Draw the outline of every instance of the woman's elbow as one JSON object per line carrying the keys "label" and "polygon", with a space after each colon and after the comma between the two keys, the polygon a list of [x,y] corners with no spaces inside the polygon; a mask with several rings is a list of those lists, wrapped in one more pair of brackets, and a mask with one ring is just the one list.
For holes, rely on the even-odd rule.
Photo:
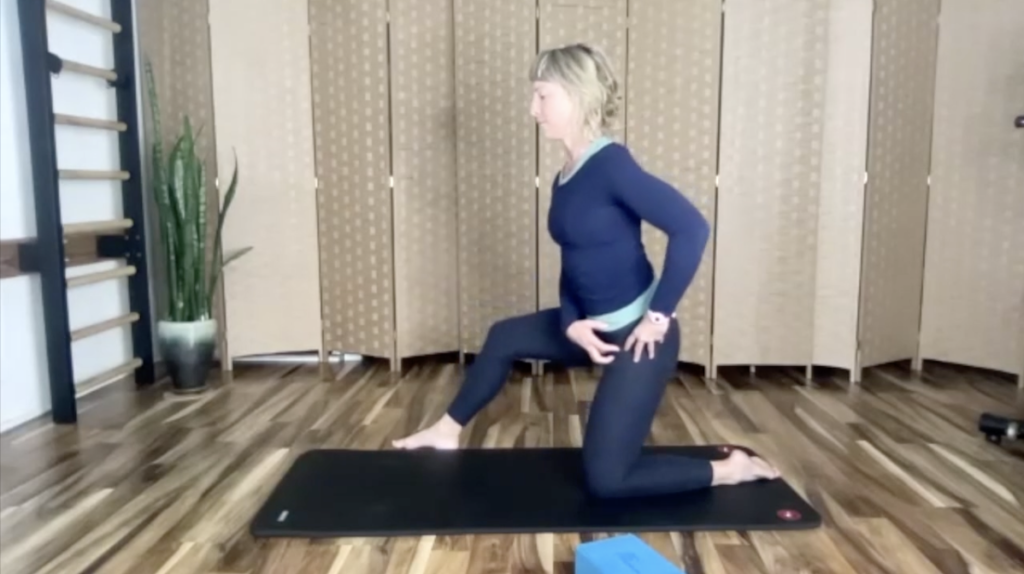
{"label": "woman's elbow", "polygon": [[691,231],[693,241],[703,250],[710,240],[711,234],[711,225],[705,217],[702,216],[698,217]]}
{"label": "woman's elbow", "polygon": [[698,253],[703,252],[710,240],[711,234],[711,229],[709,223],[703,217],[699,217],[683,226],[680,226],[672,230],[666,230],[670,242],[693,250]]}

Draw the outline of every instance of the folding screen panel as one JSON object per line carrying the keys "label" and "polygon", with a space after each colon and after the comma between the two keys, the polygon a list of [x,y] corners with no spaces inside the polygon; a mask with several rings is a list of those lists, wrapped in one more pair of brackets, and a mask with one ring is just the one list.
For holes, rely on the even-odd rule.
{"label": "folding screen panel", "polygon": [[821,177],[822,119],[824,115],[829,16],[827,3],[803,0],[731,1],[725,4],[717,240],[715,263],[713,364],[784,364],[809,365],[812,359],[816,268],[817,208]]}
{"label": "folding screen panel", "polygon": [[[852,370],[916,356],[1024,373],[1024,235],[1017,230],[1024,207],[1024,138],[1010,126],[1024,98],[1019,0],[945,0],[938,34],[939,0],[729,0],[689,0],[347,0],[269,1],[258,14],[244,0],[139,1],[140,48],[156,67],[165,135],[176,133],[183,112],[205,128],[201,148],[223,189],[238,157],[241,183],[225,232],[225,248],[254,247],[224,274],[229,355],[324,349],[392,359],[456,350],[478,352],[493,321],[558,304],[559,255],[546,223],[552,181],[565,158],[559,142],[546,141],[529,116],[528,66],[538,49],[585,41],[606,50],[621,82],[618,139],[627,143],[643,165],[684,192],[716,227],[702,266],[679,308],[684,334],[680,360],[708,366],[743,364],[829,365]],[[644,240],[660,273],[665,236],[645,223]]]}
{"label": "folding screen panel", "polygon": [[[216,189],[218,174],[216,153],[209,28],[208,0],[181,0],[171,3],[160,0],[136,0],[136,15],[139,40],[139,65],[144,71],[146,62],[151,63],[159,102],[159,117],[165,150],[169,149],[181,131],[183,118],[187,114],[194,126],[202,130],[196,143],[197,153],[205,162],[208,194],[208,213],[217,213],[221,202]],[[148,88],[148,79],[143,75],[140,79],[140,106],[147,144],[144,148],[143,174],[151,175],[150,145],[155,137]],[[164,308],[166,294],[162,286],[166,278],[164,266],[160,263],[151,265],[155,300]],[[214,313],[222,333],[226,328],[224,312],[223,285],[221,281],[214,295]],[[154,261],[163,261],[159,225],[150,225],[147,229],[152,237],[150,254]],[[212,239],[216,229],[216,217],[208,217],[208,245],[213,245]],[[221,338],[218,353],[223,357],[231,355]],[[230,368],[230,361],[224,361],[222,366]],[[208,250],[208,260],[212,260],[212,250]],[[154,205],[149,213],[156,214]],[[152,190],[146,185],[147,195]],[[152,198],[147,196],[151,206]]]}
{"label": "folding screen panel", "polygon": [[237,157],[239,168],[239,188],[224,226],[224,253],[248,246],[253,250],[224,270],[228,345],[232,356],[321,349],[321,331],[316,199],[310,85],[309,29],[306,3],[287,0],[268,0],[256,11],[249,0],[217,0],[209,5],[218,174],[224,194]]}
{"label": "folding screen panel", "polygon": [[[578,0],[568,3],[557,0],[539,0],[539,48],[544,49],[577,42],[589,43],[601,49],[607,56],[619,81],[620,115],[625,111],[627,81],[626,70],[627,0]],[[547,219],[551,198],[552,181],[566,160],[561,142],[550,140],[538,131],[539,145],[538,165],[539,181],[537,228],[538,238],[538,303],[541,308],[559,306],[558,285],[561,261],[558,248],[547,231]],[[615,119],[619,125],[612,135],[621,142],[624,138],[624,120],[620,117]],[[523,113],[528,113],[528,101],[524,101]]]}
{"label": "folding screen panel", "polygon": [[[628,63],[623,75],[628,78],[630,89],[625,104],[625,140],[642,167],[676,187],[695,205],[714,227],[717,164],[719,75],[722,9],[720,0],[681,2],[677,0],[648,0],[630,2]],[[711,309],[714,241],[707,245],[701,266],[678,309],[682,333],[680,360],[708,366],[711,356]],[[665,234],[645,222],[642,230],[649,257],[660,275],[667,245]]]}
{"label": "folding screen panel", "polygon": [[392,147],[394,186],[393,194],[396,337],[396,352],[398,358],[434,353],[455,351],[459,348],[457,248],[453,16],[453,0],[390,0]]}
{"label": "folding screen panel", "polygon": [[535,123],[529,115],[530,87],[526,77],[536,49],[536,0],[454,0],[456,145],[457,149],[459,314],[462,351],[478,352],[492,323],[506,317],[537,310],[536,133]]}
{"label": "folding screen panel", "polygon": [[[856,376],[858,313],[869,98],[872,26],[872,0],[832,0],[829,5],[824,113],[820,120],[821,136],[821,170],[817,214],[817,230],[813,242],[802,248],[816,252],[813,306],[813,331],[812,364],[849,369]],[[819,123],[818,118],[809,117],[808,121]]]}
{"label": "folding screen panel", "polygon": [[1013,129],[1013,118],[1024,113],[1024,5],[1018,0],[942,0],[935,97],[935,118],[932,150],[920,350],[921,358],[949,361],[1018,374],[1024,382],[1024,172],[1024,130]]}
{"label": "folding screen panel", "polygon": [[[180,0],[172,4],[155,0],[137,0],[137,13],[139,40],[139,65],[143,70],[147,61],[152,64],[160,107],[160,120],[166,147],[180,134],[184,116],[188,115],[194,127],[203,129],[196,143],[198,153],[207,163],[207,175],[212,189],[217,173],[216,167],[214,116],[207,0]],[[147,78],[139,77],[141,92],[140,112],[145,121],[148,137],[152,137],[153,129]],[[152,161],[146,146],[147,161]],[[215,194],[211,194],[211,200],[217,201]],[[148,163],[144,166],[149,170],[152,166]]]}
{"label": "folding screen panel", "polygon": [[389,80],[386,0],[309,0],[313,110],[318,190],[318,214],[324,349],[389,358],[394,354],[394,304],[390,170]]}
{"label": "folding screen panel", "polygon": [[860,315],[861,367],[914,358],[917,351],[921,297],[933,100],[937,21],[939,0],[876,0],[872,56],[871,104],[869,130],[867,195],[866,199]]}

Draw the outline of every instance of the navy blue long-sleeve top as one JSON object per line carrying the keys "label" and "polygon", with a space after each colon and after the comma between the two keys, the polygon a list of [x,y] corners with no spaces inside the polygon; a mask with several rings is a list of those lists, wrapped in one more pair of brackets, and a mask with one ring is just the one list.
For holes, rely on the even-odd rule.
{"label": "navy blue long-sleeve top", "polygon": [[641,222],[646,221],[665,233],[668,240],[662,273],[649,304],[649,309],[671,317],[698,269],[710,234],[710,226],[703,216],[685,196],[668,183],[644,170],[624,145],[612,142],[598,150],[564,183],[554,178],[547,230],[561,249],[560,301],[563,332],[573,321],[615,311],[631,303],[650,287],[655,275],[641,239]]}

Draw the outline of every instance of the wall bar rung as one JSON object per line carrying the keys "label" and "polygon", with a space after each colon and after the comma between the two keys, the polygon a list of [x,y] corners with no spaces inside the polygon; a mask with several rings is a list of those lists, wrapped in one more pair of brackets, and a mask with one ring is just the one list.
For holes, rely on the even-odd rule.
{"label": "wall bar rung", "polygon": [[131,276],[136,273],[136,268],[132,265],[126,265],[115,269],[68,278],[66,283],[68,288],[78,287],[93,284],[112,279]]}
{"label": "wall bar rung", "polygon": [[112,82],[118,80],[118,75],[115,71],[91,66],[84,64],[64,59],[62,60],[61,69],[77,73],[96,77],[108,80]]}
{"label": "wall bar rung", "polygon": [[54,114],[55,124],[60,125],[106,129],[117,131],[125,131],[128,125],[123,122],[63,114]]}
{"label": "wall bar rung", "polygon": [[101,17],[55,0],[46,0],[46,6],[49,10],[75,18],[79,20],[105,29],[115,33],[120,33],[122,29],[121,25],[107,18]]}
{"label": "wall bar rung", "polygon": [[98,233],[114,231],[121,231],[132,227],[134,222],[130,219],[116,219],[118,220],[100,221],[94,221],[74,223],[67,223],[63,224],[64,235],[69,235],[79,233]]}
{"label": "wall bar rung", "polygon": [[130,175],[127,171],[121,170],[114,171],[104,170],[76,170],[63,169],[59,170],[60,179],[75,180],[104,180],[123,181],[129,179]]}
{"label": "wall bar rung", "polygon": [[131,324],[139,320],[139,314],[134,312],[119,317],[77,329],[71,332],[70,336],[72,342],[96,335],[118,327]]}
{"label": "wall bar rung", "polygon": [[75,384],[76,392],[76,396],[80,397],[95,390],[100,387],[113,382],[125,376],[132,374],[133,371],[142,365],[142,360],[138,358],[134,358],[125,364],[103,372]]}

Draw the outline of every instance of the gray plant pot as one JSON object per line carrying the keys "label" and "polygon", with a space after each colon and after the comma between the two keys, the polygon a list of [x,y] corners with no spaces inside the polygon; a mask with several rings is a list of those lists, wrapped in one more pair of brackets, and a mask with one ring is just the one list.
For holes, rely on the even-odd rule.
{"label": "gray plant pot", "polygon": [[215,319],[189,322],[158,321],[158,338],[162,356],[166,364],[174,392],[185,394],[203,392],[208,388],[208,378],[216,348],[217,323]]}

